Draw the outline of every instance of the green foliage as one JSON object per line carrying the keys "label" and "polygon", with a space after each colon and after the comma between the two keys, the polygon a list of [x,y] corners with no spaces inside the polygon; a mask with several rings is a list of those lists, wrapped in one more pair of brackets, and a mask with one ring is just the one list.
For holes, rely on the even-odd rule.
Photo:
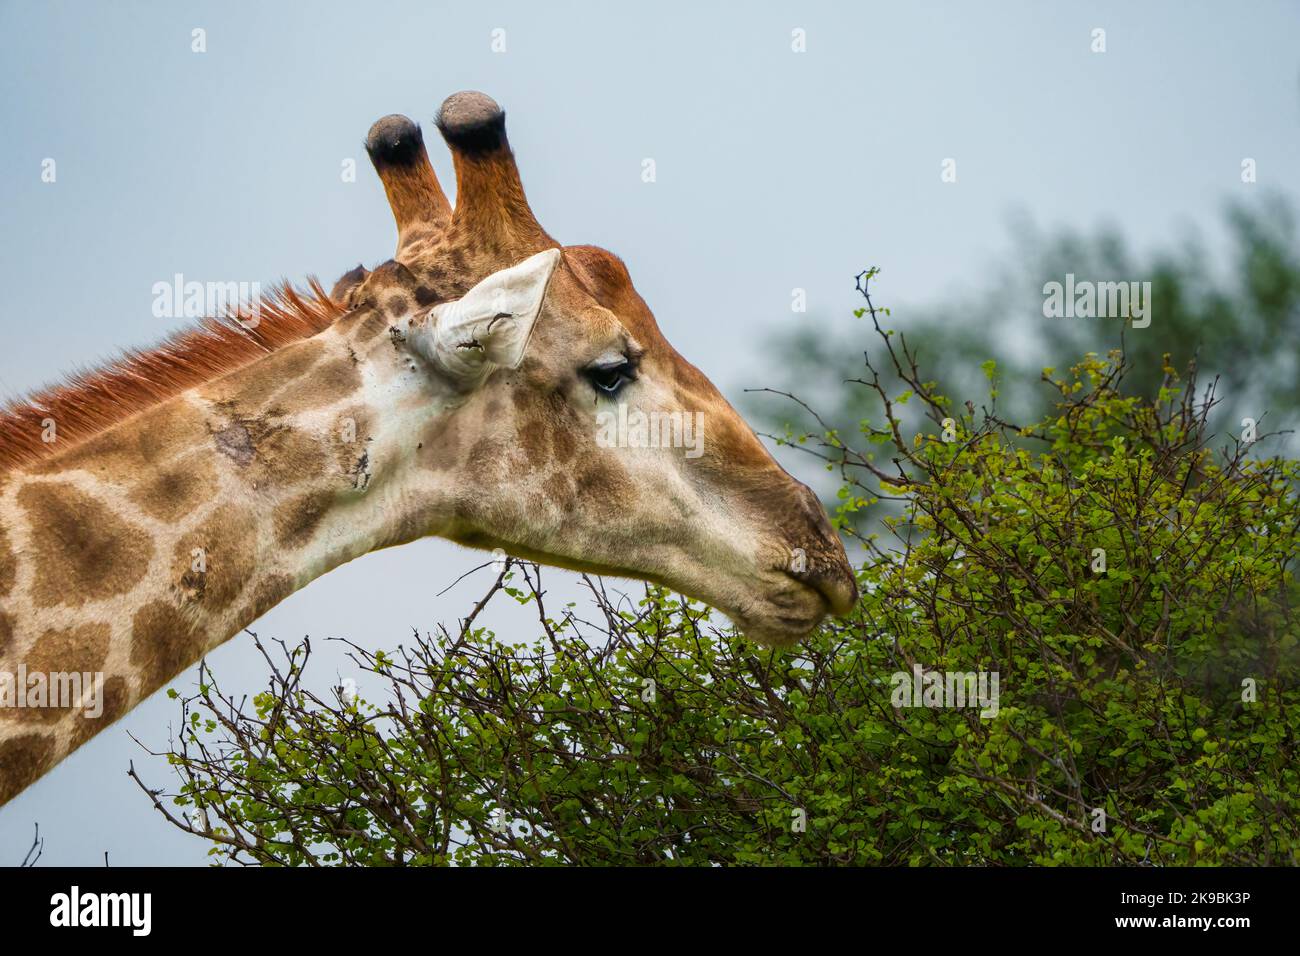
{"label": "green foliage", "polygon": [[[840,524],[887,496],[900,503],[881,535],[865,540],[860,607],[789,652],[769,652],[711,624],[706,611],[653,587],[634,605],[611,601],[593,580],[591,607],[546,608],[539,568],[511,563],[466,622],[386,656],[353,645],[355,660],[383,683],[382,702],[316,697],[300,683],[310,645],[268,654],[272,683],[247,714],[205,672],[170,760],[181,777],[174,811],[156,803],[178,826],[212,841],[216,859],[286,865],[319,864],[1294,864],[1300,851],[1300,702],[1293,565],[1300,528],[1296,462],[1264,458],[1261,447],[1207,434],[1214,399],[1164,362],[1150,400],[1121,393],[1122,358],[1090,355],[1064,375],[1042,375],[1055,407],[1036,424],[1019,428],[938,395],[896,336],[881,330],[884,354],[925,424],[914,432],[893,413],[900,401],[870,364],[860,382],[887,412],[854,449],[837,433],[807,442],[841,474]],[[902,706],[898,688],[920,671],[997,674],[997,714],[974,707]],[[474,623],[486,602],[511,598],[537,607],[538,638],[510,645]]]}

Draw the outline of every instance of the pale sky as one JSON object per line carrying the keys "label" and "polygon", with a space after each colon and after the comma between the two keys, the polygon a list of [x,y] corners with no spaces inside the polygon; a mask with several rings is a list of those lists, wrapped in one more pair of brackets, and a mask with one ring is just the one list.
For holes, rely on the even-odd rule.
{"label": "pale sky", "polygon": [[[540,221],[561,242],[601,244],[622,256],[669,339],[735,400],[782,359],[761,349],[762,332],[792,323],[850,324],[854,274],[873,263],[900,325],[908,308],[971,290],[1008,247],[1008,215],[1025,211],[1043,228],[1117,226],[1139,250],[1199,232],[1213,249],[1224,202],[1258,189],[1300,196],[1300,7],[1292,3],[939,4],[795,3],[311,3],[24,2],[0,1],[0,282],[8,299],[1,315],[0,394],[13,395],[131,345],[147,345],[178,324],[152,316],[152,286],[179,273],[196,280],[262,282],[318,274],[327,285],[359,261],[371,266],[392,255],[395,228],[360,143],[375,118],[400,111],[421,122],[443,187],[454,189],[449,158],[430,122],[441,100],[459,89],[483,89],[502,104],[528,196]],[[0,865],[20,861],[38,820],[52,863],[203,864],[207,846],[168,828],[124,774],[130,759],[152,783],[170,785],[169,771],[129,739],[164,747],[177,707],[157,694],[0,811]],[[254,626],[264,637],[340,636],[384,648],[463,613],[490,580],[485,569],[441,598],[434,595],[484,558],[433,540],[355,561],[295,595]],[[265,673],[243,636],[208,659],[230,689],[259,690]],[[335,683],[349,665],[318,640],[317,686]],[[519,640],[534,636],[523,620],[499,620]],[[1241,183],[1241,160],[1256,160],[1258,184]],[[807,290],[808,313],[790,311],[792,289]],[[191,52],[192,29],[206,29],[207,53]],[[956,160],[957,182],[940,182],[943,160]],[[57,182],[41,182],[44,159],[56,160]],[[357,182],[341,181],[344,160],[357,160]],[[1106,52],[1092,52],[1094,28],[1105,29]],[[807,52],[792,51],[792,30],[805,31]],[[551,572],[559,594],[572,591],[572,578]],[[657,181],[642,182],[643,160],[654,159]],[[504,30],[505,52],[492,52],[493,30]]]}

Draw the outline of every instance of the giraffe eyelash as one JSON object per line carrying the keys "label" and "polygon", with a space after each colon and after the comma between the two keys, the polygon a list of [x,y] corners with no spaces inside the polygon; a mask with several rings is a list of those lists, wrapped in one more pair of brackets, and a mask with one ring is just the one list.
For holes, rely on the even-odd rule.
{"label": "giraffe eyelash", "polygon": [[621,355],[617,361],[592,364],[582,371],[598,395],[614,398],[628,383],[636,380],[637,372],[635,360]]}

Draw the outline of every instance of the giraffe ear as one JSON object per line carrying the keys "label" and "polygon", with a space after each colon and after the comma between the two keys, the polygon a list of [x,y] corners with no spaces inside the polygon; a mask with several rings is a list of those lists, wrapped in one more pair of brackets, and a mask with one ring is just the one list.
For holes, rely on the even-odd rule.
{"label": "giraffe ear", "polygon": [[490,366],[516,368],[522,361],[552,276],[561,257],[560,249],[552,248],[534,255],[514,266],[491,274],[473,287],[460,299],[435,306],[429,314],[429,321],[415,332],[415,347],[454,378],[463,381],[477,381]]}

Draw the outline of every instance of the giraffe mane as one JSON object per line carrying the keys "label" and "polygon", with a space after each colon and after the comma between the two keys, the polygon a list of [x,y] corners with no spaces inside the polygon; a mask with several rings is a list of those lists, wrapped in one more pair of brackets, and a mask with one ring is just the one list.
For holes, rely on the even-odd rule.
{"label": "giraffe mane", "polygon": [[[258,303],[258,321],[253,329],[239,323],[254,314],[247,304],[226,316],[204,318],[195,325],[175,332],[150,348],[125,350],[120,356],[98,367],[74,370],[60,381],[0,405],[0,473],[26,465],[77,444],[134,415],[192,388],[242,368],[278,349],[321,332],[347,310],[330,298],[313,276],[303,292],[285,282],[262,294]],[[54,420],[58,442],[43,441],[44,420]]]}

